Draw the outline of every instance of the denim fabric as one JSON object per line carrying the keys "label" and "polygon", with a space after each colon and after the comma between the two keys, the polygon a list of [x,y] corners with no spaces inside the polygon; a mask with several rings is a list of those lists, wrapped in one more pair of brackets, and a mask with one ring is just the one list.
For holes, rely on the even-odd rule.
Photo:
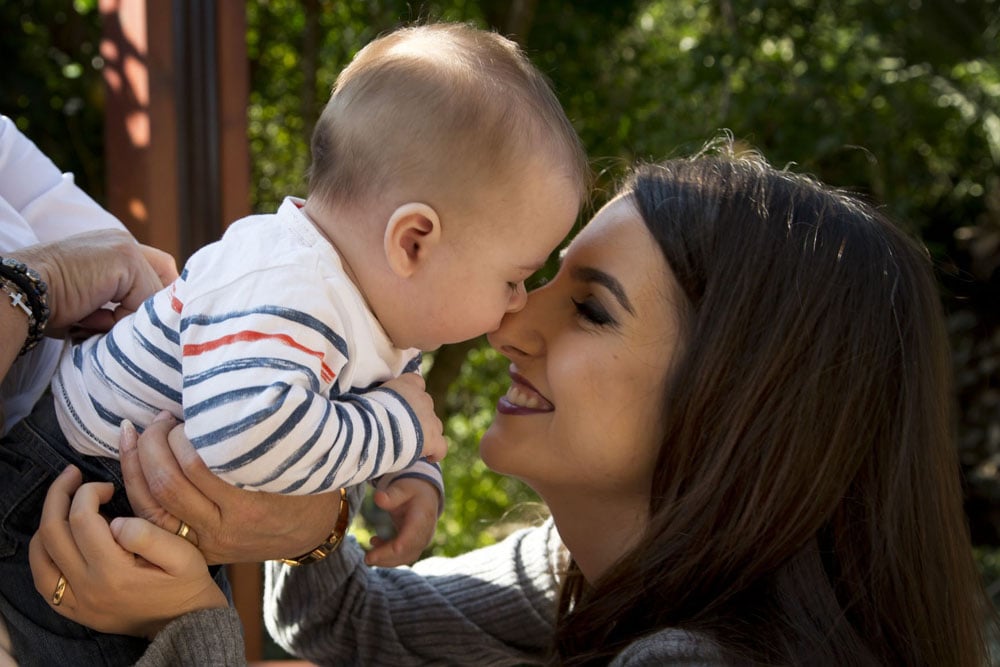
{"label": "denim fabric", "polygon": [[[28,417],[20,421],[0,443],[0,610],[8,626],[16,659],[21,667],[63,665],[131,665],[140,658],[148,643],[143,639],[97,632],[64,618],[54,611],[48,599],[35,590],[28,559],[28,544],[38,526],[45,495],[53,479],[71,462],[82,470],[84,481],[109,481],[115,484],[115,493],[110,502],[102,506],[102,513],[109,518],[133,515],[124,490],[119,463],[113,459],[80,455],[67,444],[59,428],[53,409],[51,394],[46,394]],[[228,598],[230,594],[223,567],[213,568],[213,575]]]}

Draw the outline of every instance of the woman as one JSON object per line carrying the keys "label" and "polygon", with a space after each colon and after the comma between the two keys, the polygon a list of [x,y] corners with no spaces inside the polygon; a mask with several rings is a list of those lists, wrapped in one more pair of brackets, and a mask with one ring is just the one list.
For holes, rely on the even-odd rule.
{"label": "woman", "polygon": [[[310,660],[343,664],[672,664],[983,665],[987,659],[985,627],[992,618],[974,565],[964,520],[951,424],[947,342],[929,262],[924,252],[863,203],[802,177],[775,170],[755,156],[721,153],[640,168],[621,191],[572,242],[553,281],[532,293],[525,310],[507,316],[489,342],[511,360],[512,385],[480,447],[487,465],[528,482],[549,505],[553,519],[495,546],[454,559],[429,559],[410,569],[368,569],[358,546],[349,540],[330,559],[304,567],[268,565],[268,624],[279,641]],[[220,631],[226,612],[203,609],[222,606],[192,545],[137,518],[111,525],[122,546],[165,568],[153,574],[167,595],[153,611],[137,590],[143,571],[130,572],[131,584],[97,605],[85,579],[74,592],[84,600],[63,613],[123,631],[158,633],[152,645],[158,660],[195,635],[188,608]],[[102,489],[83,485],[69,473],[54,484],[37,542],[55,560],[34,569],[38,591],[48,591],[66,568],[100,570],[114,544],[96,513]],[[166,442],[167,422],[144,435],[142,468],[161,472],[176,452],[188,477],[210,498],[219,491],[200,472],[176,430]],[[226,649],[197,634],[214,662]],[[136,454],[127,444],[122,466],[135,466]],[[149,489],[135,488],[133,500],[147,502]],[[128,610],[112,619],[99,608]],[[185,593],[168,596],[170,580]]]}

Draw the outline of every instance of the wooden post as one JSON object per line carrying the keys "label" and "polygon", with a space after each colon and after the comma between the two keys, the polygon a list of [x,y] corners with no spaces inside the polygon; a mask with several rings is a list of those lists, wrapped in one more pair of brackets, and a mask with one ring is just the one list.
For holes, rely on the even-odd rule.
{"label": "wooden post", "polygon": [[230,222],[249,213],[249,150],[246,113],[249,91],[245,10],[240,0],[169,0],[100,0],[104,36],[101,45],[107,94],[105,132],[109,209],[120,217],[139,240],[170,252],[181,262],[202,245],[216,240]]}
{"label": "wooden post", "polygon": [[[241,0],[99,0],[104,33],[101,45],[106,92],[105,138],[107,174],[107,205],[141,242],[167,250],[181,265],[198,247],[218,239],[227,224],[250,213],[249,182],[250,173],[246,115],[249,91],[245,9]],[[244,626],[248,660],[260,660],[263,646],[261,567],[256,563],[228,566],[234,600]]]}

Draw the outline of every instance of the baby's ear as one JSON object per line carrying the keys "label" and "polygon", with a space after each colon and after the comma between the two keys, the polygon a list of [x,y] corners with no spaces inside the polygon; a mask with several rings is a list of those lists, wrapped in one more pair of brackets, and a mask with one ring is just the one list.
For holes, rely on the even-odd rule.
{"label": "baby's ear", "polygon": [[416,202],[410,202],[400,206],[393,211],[386,226],[384,238],[384,249],[390,268],[400,277],[407,278],[411,276],[439,242],[441,237],[441,226],[438,214],[430,205]]}

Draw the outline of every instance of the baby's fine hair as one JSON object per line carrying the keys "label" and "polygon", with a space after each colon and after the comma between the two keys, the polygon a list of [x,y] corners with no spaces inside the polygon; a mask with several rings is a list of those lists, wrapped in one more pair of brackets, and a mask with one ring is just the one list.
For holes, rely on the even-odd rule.
{"label": "baby's fine hair", "polygon": [[361,50],[339,76],[313,134],[309,192],[322,203],[355,203],[394,186],[409,185],[421,188],[421,196],[433,199],[436,193],[468,190],[470,186],[496,182],[517,173],[518,164],[543,151],[548,164],[565,172],[564,176],[579,187],[581,199],[589,186],[589,168],[581,142],[543,74],[529,60],[517,44],[501,35],[462,24],[439,23],[398,29],[371,42]]}

